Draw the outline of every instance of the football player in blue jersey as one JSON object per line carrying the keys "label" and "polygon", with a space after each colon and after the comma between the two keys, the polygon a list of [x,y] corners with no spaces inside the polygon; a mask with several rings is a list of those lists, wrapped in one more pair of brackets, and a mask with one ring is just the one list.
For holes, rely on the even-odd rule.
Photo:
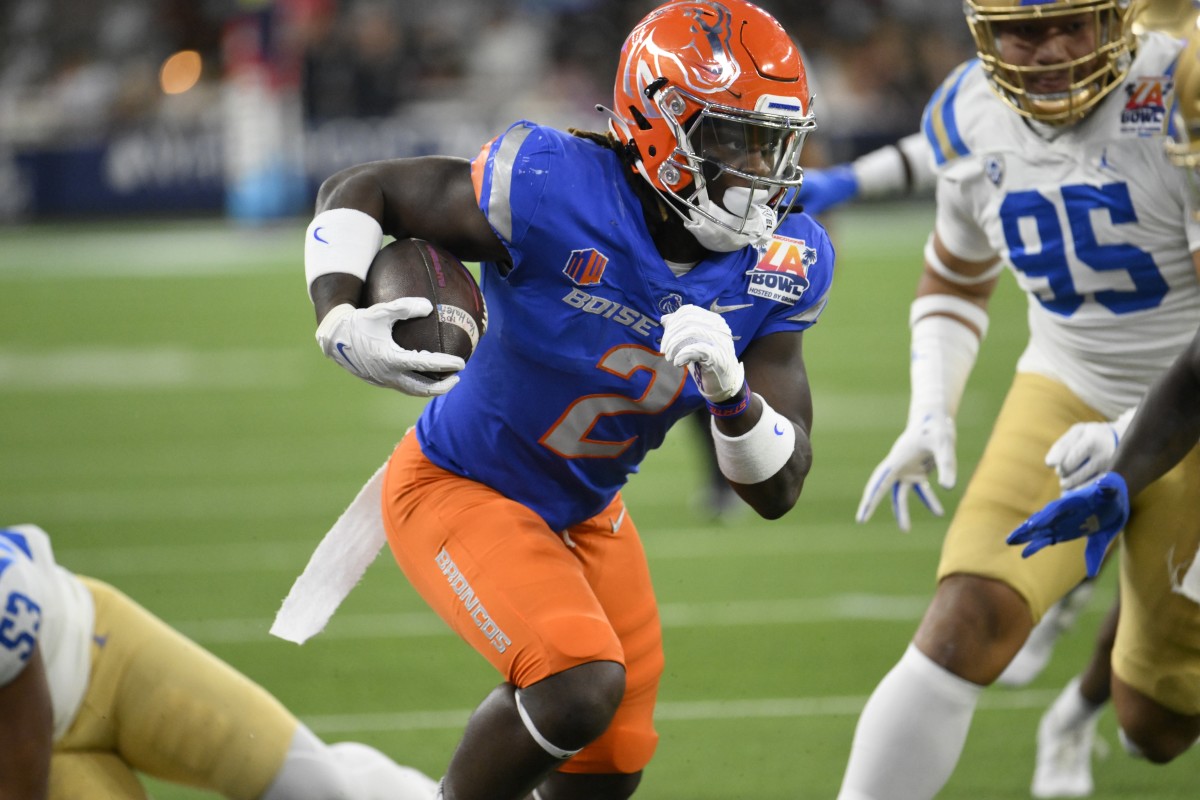
{"label": "football player in blue jersey", "polygon": [[374,748],[353,741],[326,745],[264,689],[179,633],[109,584],[75,574],[56,563],[48,534],[35,525],[0,526],[0,798],[17,800],[147,800],[139,774],[210,791],[234,800],[429,800],[435,791],[435,782],[415,769],[399,766]]}
{"label": "football player in blue jersey", "polygon": [[[699,409],[708,409],[721,470],[747,504],[765,518],[780,518],[795,505],[810,467],[812,406],[800,341],[825,307],[835,258],[824,230],[806,214],[788,214],[779,199],[803,180],[797,159],[815,120],[803,62],[791,38],[771,15],[743,0],[702,0],[661,5],[638,23],[622,47],[607,134],[563,132],[520,121],[486,144],[474,161],[445,157],[402,159],[351,167],[324,182],[306,241],[306,273],[323,352],[362,380],[432,399],[392,455],[382,483],[382,522],[395,559],[429,605],[498,671],[504,680],[475,711],[441,781],[446,800],[624,798],[633,794],[657,744],[652,717],[663,660],[660,624],[644,552],[619,490],[674,422]],[[403,298],[365,310],[357,307],[364,276],[385,235],[429,239],[480,265],[490,324],[468,364],[448,355],[401,350],[389,337],[390,321],[431,313],[424,298]]]}
{"label": "football player in blue jersey", "polygon": [[[1111,424],[1138,403],[1153,380],[1185,349],[1200,319],[1200,227],[1183,177],[1163,158],[1161,132],[1181,42],[1156,32],[1133,34],[1134,0],[966,0],[965,11],[980,56],[956,69],[935,93],[925,114],[925,129],[938,168],[936,221],[912,309],[911,396],[907,427],[868,480],[856,518],[864,523],[886,497],[901,528],[909,528],[908,501],[913,495],[939,516],[943,512],[930,484],[933,470],[945,489],[956,483],[955,415],[988,322],[986,305],[1007,266],[1027,296],[1030,338],[989,441],[945,535],[934,597],[906,653],[876,688],[858,721],[840,800],[916,799],[936,796],[956,766],[980,693],[1003,672],[1042,615],[1085,576],[1081,541],[1048,549],[1027,560],[1004,542],[1010,530],[1062,491],[1061,475],[1044,462],[1051,448],[1078,422]],[[1191,482],[1200,472],[1200,460],[1193,454],[1178,467],[1180,479],[1151,486],[1123,553],[1120,621],[1113,647],[1113,692],[1123,730],[1152,761],[1170,761],[1200,733],[1200,620],[1191,602],[1174,595],[1162,570],[1172,549],[1194,552],[1200,537]],[[1163,646],[1162,632],[1177,634],[1176,646]]]}

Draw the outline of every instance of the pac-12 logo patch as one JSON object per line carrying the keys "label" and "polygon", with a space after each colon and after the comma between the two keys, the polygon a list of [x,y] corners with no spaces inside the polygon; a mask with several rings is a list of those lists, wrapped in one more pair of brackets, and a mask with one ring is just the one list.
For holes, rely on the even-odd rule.
{"label": "pac-12 logo patch", "polygon": [[578,286],[594,286],[600,283],[609,258],[593,248],[571,251],[563,272]]}
{"label": "pac-12 logo patch", "polygon": [[1169,76],[1139,77],[1136,81],[1125,84],[1127,101],[1121,112],[1121,130],[1143,136],[1155,135],[1161,131],[1162,123],[1166,113],[1166,96],[1173,90],[1173,79]]}
{"label": "pac-12 logo patch", "polygon": [[1005,173],[1005,163],[1003,157],[998,155],[987,156],[984,162],[984,171],[989,180],[998,188],[1003,181]]}
{"label": "pac-12 logo patch", "polygon": [[749,282],[747,290],[749,294],[793,306],[810,286],[806,273],[817,262],[817,251],[803,240],[779,235],[775,235],[754,269],[747,271]]}

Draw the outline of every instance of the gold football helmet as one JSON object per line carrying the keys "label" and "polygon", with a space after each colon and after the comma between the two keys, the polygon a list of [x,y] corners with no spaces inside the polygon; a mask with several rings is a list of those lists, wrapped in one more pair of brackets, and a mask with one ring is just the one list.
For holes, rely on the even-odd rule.
{"label": "gold football helmet", "polygon": [[[1124,80],[1129,70],[1135,45],[1132,23],[1135,0],[965,0],[964,6],[969,27],[976,43],[978,55],[995,92],[1021,116],[1052,125],[1067,125],[1078,121]],[[1016,24],[1076,16],[1082,14],[1092,14],[1095,31],[1095,46],[1092,52],[1069,61],[1048,65],[1017,65],[1004,60],[1000,51],[997,25]],[[1052,94],[1036,94],[1027,87],[1039,76],[1064,69],[1070,70],[1070,89]]]}
{"label": "gold football helmet", "polygon": [[1136,36],[1148,31],[1160,31],[1178,38],[1186,38],[1197,21],[1198,0],[1135,0],[1135,9],[1133,13],[1133,30]]}
{"label": "gold football helmet", "polygon": [[1178,58],[1175,76],[1174,100],[1167,128],[1168,138],[1165,145],[1170,160],[1184,171],[1193,194],[1195,212],[1200,212],[1200,29],[1193,27],[1186,46]]}

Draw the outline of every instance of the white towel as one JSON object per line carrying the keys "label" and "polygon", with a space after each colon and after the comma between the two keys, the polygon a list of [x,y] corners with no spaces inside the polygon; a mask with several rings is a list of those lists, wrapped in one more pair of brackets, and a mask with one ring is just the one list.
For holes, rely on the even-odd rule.
{"label": "white towel", "polygon": [[319,543],[304,570],[294,583],[277,614],[270,631],[271,635],[300,644],[323,630],[337,608],[360,579],[386,543],[381,507],[385,463],[373,475]]}

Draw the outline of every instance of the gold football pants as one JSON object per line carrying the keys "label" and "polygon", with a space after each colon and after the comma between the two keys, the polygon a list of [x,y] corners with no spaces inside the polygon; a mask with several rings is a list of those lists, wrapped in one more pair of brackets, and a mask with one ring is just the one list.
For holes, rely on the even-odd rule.
{"label": "gold football pants", "polygon": [[144,773],[164,780],[207,789],[227,797],[251,800],[264,792],[281,767],[298,724],[294,716],[262,688],[173,629],[113,587],[93,579],[81,578],[95,599],[96,617],[89,684],[81,709],[64,738],[55,745],[51,766],[50,800],[143,800],[147,796],[135,773]]}
{"label": "gold football pants", "polygon": [[[1096,421],[1102,418],[1061,383],[1039,375],[1018,373],[1005,401],[982,458],[969,483],[946,536],[937,577],[959,573],[984,576],[1004,582],[1026,598],[1035,620],[1085,576],[1083,539],[1046,548],[1028,559],[1021,558],[1021,548],[1007,545],[1004,538],[1019,524],[1061,493],[1056,475],[1043,461],[1051,445],[1075,422]],[[1185,714],[1200,714],[1200,606],[1171,589],[1195,557],[1200,539],[1200,449],[1194,449],[1179,465],[1132,500],[1132,515],[1121,541],[1120,569],[1121,617],[1113,657],[1114,671],[1123,681],[1172,710]]]}

